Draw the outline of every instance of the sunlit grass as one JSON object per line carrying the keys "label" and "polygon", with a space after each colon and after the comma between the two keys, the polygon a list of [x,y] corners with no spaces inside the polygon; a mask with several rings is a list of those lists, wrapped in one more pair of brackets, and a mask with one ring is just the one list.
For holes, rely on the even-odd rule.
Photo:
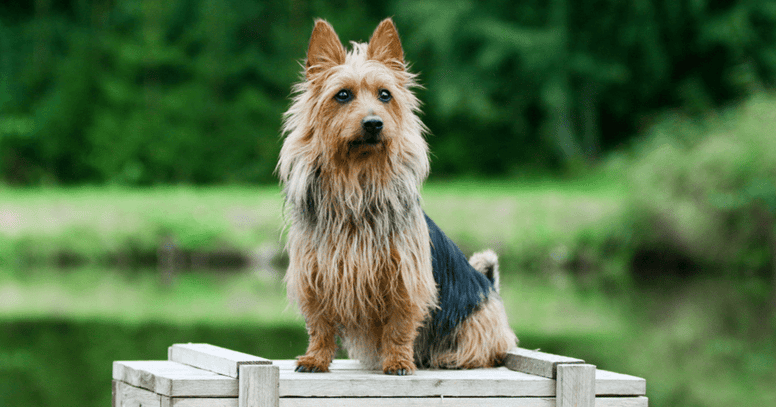
{"label": "sunlit grass", "polygon": [[432,183],[424,188],[424,209],[446,233],[467,243],[478,243],[496,247],[517,254],[521,254],[536,247],[552,243],[561,245],[583,230],[592,226],[597,229],[606,230],[601,224],[614,221],[622,209],[625,193],[617,181],[590,178],[589,182],[578,181],[562,182],[555,181],[515,182],[472,182]]}
{"label": "sunlit grass", "polygon": [[[263,238],[273,238],[268,234],[275,233],[280,221],[281,201],[279,187],[219,187],[201,188],[189,186],[176,186],[145,189],[136,189],[92,187],[64,188],[0,189],[0,212],[3,226],[2,234],[10,238],[25,236],[58,236],[73,230],[85,230],[103,239],[115,239],[135,235],[141,238],[159,228],[201,230],[217,234],[221,233],[238,243]],[[254,236],[263,232],[268,236]]]}
{"label": "sunlit grass", "polygon": [[[0,188],[0,263],[16,264],[23,259],[51,259],[58,253],[71,253],[88,261],[104,263],[107,255],[119,255],[128,250],[136,255],[154,254],[164,239],[171,237],[180,248],[191,250],[211,250],[219,248],[247,252],[265,243],[276,245],[281,244],[282,216],[282,196],[278,186],[250,187],[205,187],[177,186],[147,189],[97,188],[92,187],[15,189]],[[586,182],[530,181],[479,181],[431,182],[423,190],[423,208],[449,235],[470,251],[479,249],[475,244],[489,246],[517,255],[551,244],[561,244],[587,229],[607,230],[598,224],[612,222],[621,211],[624,193],[617,182],[605,179],[591,179]]]}

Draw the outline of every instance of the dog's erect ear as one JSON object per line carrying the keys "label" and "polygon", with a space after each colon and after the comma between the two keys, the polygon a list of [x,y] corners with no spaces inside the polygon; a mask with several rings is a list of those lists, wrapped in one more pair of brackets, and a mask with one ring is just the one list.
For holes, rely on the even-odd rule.
{"label": "dog's erect ear", "polygon": [[309,42],[305,72],[308,79],[313,75],[325,69],[345,63],[346,52],[333,28],[328,22],[318,19],[316,22]]}
{"label": "dog's erect ear", "polygon": [[405,70],[403,51],[397,30],[391,18],[387,18],[381,22],[375,30],[370,39],[367,50],[367,59],[379,61],[388,65],[397,70]]}

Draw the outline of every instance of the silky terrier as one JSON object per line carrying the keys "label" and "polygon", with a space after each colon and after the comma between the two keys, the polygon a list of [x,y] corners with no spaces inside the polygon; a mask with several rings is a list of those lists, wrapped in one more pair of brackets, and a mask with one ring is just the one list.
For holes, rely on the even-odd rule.
{"label": "silky terrier", "polygon": [[498,258],[491,250],[475,254],[468,262],[461,251],[421,209],[420,188],[429,171],[428,147],[424,137],[426,129],[418,116],[420,103],[411,90],[417,86],[416,75],[408,71],[397,30],[390,18],[380,23],[367,43],[352,43],[348,53],[330,24],[317,19],[309,44],[302,83],[296,84],[294,101],[285,115],[282,146],[277,171],[283,185],[288,234],[287,245],[290,261],[286,276],[289,297],[300,306],[310,336],[306,354],[298,358],[296,372],[327,372],[338,347],[336,337],[340,338],[350,357],[371,368],[395,375],[410,375],[418,368],[470,368],[500,365],[507,351],[516,346],[517,338],[508,325],[505,309],[498,292]]}

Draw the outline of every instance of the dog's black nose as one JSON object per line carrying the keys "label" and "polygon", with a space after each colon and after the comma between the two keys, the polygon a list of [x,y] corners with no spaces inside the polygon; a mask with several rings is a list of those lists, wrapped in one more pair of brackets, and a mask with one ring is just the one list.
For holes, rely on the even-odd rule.
{"label": "dog's black nose", "polygon": [[382,119],[378,116],[374,115],[370,115],[365,117],[362,121],[362,126],[365,132],[370,135],[374,136],[380,133],[383,127],[383,123]]}

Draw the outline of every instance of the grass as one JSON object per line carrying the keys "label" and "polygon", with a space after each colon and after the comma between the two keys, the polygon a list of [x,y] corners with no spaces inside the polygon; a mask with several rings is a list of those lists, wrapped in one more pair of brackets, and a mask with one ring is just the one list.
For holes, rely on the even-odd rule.
{"label": "grass", "polygon": [[626,194],[618,181],[594,178],[583,181],[572,181],[564,183],[545,181],[536,181],[525,183],[494,182],[490,183],[460,182],[449,184],[430,184],[424,190],[424,209],[435,221],[468,252],[480,250],[482,246],[492,247],[499,252],[515,258],[530,259],[550,252],[572,244],[579,236],[592,230],[598,233],[608,233],[609,225],[618,221]]}
{"label": "grass", "polygon": [[249,257],[251,251],[265,243],[279,247],[279,233],[281,225],[281,201],[279,189],[275,187],[242,187],[198,188],[185,186],[147,189],[119,189],[84,187],[68,189],[0,189],[0,219],[4,227],[0,233],[0,264],[15,266],[37,266],[61,263],[63,259],[80,264],[147,266],[155,263],[158,248],[170,238],[179,249],[190,251],[229,251]]}
{"label": "grass", "polygon": [[[274,224],[280,213],[279,189],[272,187],[224,187],[200,188],[188,186],[141,189],[95,187],[0,189],[3,199],[4,233],[11,236],[17,236],[24,233],[41,232],[47,234],[61,233],[71,227],[86,226],[98,232],[110,232],[141,228],[145,222],[163,219],[169,222],[191,218],[198,220],[201,224],[238,226],[242,224],[260,225],[268,223]],[[254,211],[257,206],[262,211]]]}
{"label": "grass", "polygon": [[[183,186],[148,189],[120,189],[85,187],[66,189],[0,189],[0,220],[3,226],[0,232],[0,263],[13,266],[61,264],[62,259],[76,259],[78,264],[121,265],[153,265],[159,247],[169,238],[181,249],[191,251],[231,251],[249,258],[254,250],[262,246],[279,254],[282,219],[282,199],[279,187],[225,187],[203,188]],[[448,234],[470,251],[486,245],[517,256],[535,250],[537,245],[561,244],[570,240],[579,232],[603,222],[611,222],[621,210],[624,192],[616,182],[594,179],[589,182],[571,182],[559,185],[557,181],[534,181],[525,183],[456,181],[428,183],[424,188],[424,208]],[[461,218],[476,216],[477,222],[460,222]]]}

